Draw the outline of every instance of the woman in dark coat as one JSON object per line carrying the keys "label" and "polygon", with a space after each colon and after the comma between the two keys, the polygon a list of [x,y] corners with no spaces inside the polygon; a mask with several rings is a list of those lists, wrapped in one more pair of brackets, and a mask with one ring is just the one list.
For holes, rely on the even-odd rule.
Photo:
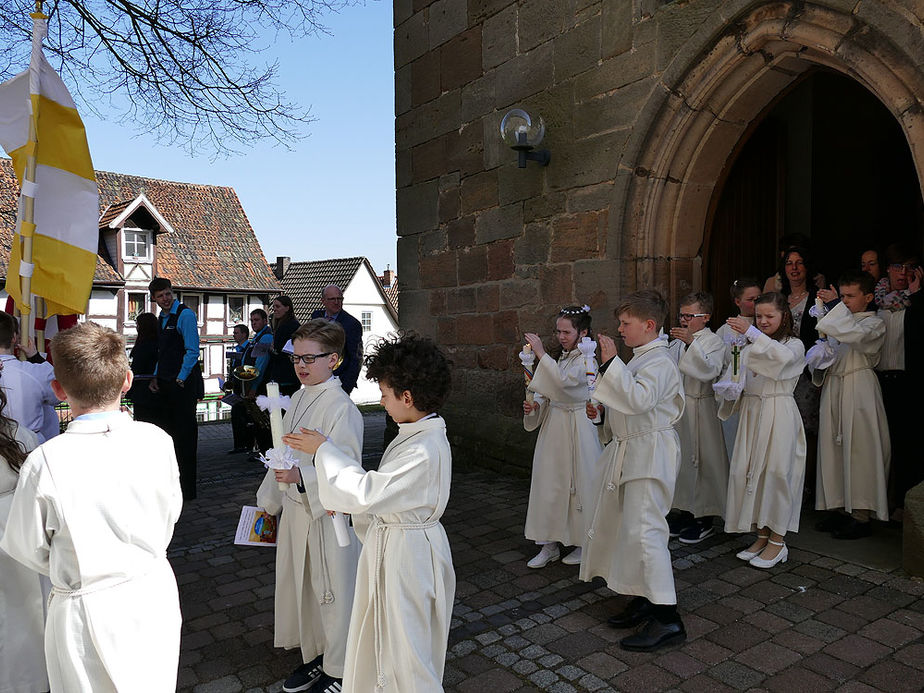
{"label": "woman in dark coat", "polygon": [[294,314],[294,306],[289,296],[281,295],[275,298],[270,305],[271,321],[273,332],[273,351],[269,367],[267,382],[271,380],[279,383],[281,395],[291,395],[301,387],[295,372],[294,366],[283,349],[300,325]]}
{"label": "woman in dark coat", "polygon": [[154,313],[139,313],[136,319],[137,338],[130,354],[132,371],[134,375],[134,381],[126,396],[132,403],[134,419],[159,425],[159,405],[157,399],[159,395],[150,391],[149,387],[158,359],[159,322]]}

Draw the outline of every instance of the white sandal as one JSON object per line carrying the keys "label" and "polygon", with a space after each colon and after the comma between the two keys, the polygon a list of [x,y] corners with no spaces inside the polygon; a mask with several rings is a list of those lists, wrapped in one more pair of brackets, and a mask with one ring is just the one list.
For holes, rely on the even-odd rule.
{"label": "white sandal", "polygon": [[750,565],[759,568],[767,569],[772,567],[779,563],[785,563],[788,559],[788,548],[784,542],[778,542],[768,539],[768,544],[783,547],[773,559],[763,559],[758,556],[753,557],[749,562]]}
{"label": "white sandal", "polygon": [[[767,547],[765,543],[758,551],[750,551],[746,549],[741,551],[736,554],[736,557],[741,560],[748,561],[757,556]],[[757,534],[757,539],[764,539],[769,541],[770,535],[763,535]]]}

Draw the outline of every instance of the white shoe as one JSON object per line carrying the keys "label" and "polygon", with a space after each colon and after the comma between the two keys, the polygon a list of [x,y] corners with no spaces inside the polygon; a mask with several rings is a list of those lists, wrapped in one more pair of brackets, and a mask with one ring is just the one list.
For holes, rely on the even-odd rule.
{"label": "white shoe", "polygon": [[[750,551],[746,549],[741,551],[736,554],[736,558],[749,562],[753,558],[759,555],[764,549],[767,546],[765,545],[756,551]],[[769,539],[769,537],[767,536],[758,535],[758,539],[762,538]]]}
{"label": "white shoe", "polygon": [[582,548],[580,547],[575,548],[575,549],[562,559],[563,564],[570,565],[578,565],[581,563],[582,555]]}
{"label": "white shoe", "polygon": [[759,568],[770,568],[774,566],[778,563],[785,563],[788,559],[788,548],[785,544],[785,542],[776,542],[769,539],[769,544],[783,547],[773,559],[763,559],[758,556],[753,557],[749,562],[750,565]]}
{"label": "white shoe", "polygon": [[560,554],[556,541],[548,544],[543,545],[539,553],[527,563],[528,567],[534,569],[543,568],[549,563],[559,560]]}

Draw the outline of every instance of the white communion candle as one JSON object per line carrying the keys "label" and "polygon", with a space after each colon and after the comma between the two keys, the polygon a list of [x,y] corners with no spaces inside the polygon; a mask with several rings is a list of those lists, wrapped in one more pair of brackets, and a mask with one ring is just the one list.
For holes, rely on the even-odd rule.
{"label": "white communion candle", "polygon": [[[269,402],[269,412],[272,441],[273,447],[283,448],[282,435],[283,437],[283,420],[278,383],[271,381],[266,384],[267,395]],[[288,484],[284,482],[278,482],[279,489],[284,492],[288,489]]]}
{"label": "white communion candle", "polygon": [[330,517],[334,528],[337,541],[340,547],[346,547],[350,545],[351,541],[345,516],[341,513],[337,512],[331,512]]}

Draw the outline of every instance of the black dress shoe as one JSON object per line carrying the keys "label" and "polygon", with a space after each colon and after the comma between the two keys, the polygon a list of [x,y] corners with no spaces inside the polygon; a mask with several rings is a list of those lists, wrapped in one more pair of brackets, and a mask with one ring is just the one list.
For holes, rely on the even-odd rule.
{"label": "black dress shoe", "polygon": [[872,532],[871,524],[869,521],[865,522],[861,522],[849,517],[849,521],[839,529],[833,532],[833,538],[841,540],[853,540],[870,536]]}
{"label": "black dress shoe", "polygon": [[635,627],[653,615],[654,611],[654,605],[649,601],[642,597],[634,597],[623,611],[613,616],[608,619],[608,625],[614,628],[621,629]]}
{"label": "black dress shoe", "polygon": [[641,652],[651,652],[658,649],[683,642],[686,638],[686,633],[683,623],[679,620],[669,623],[663,623],[652,616],[638,632],[621,640],[619,645],[625,650]]}
{"label": "black dress shoe", "polygon": [[850,516],[835,512],[829,512],[826,517],[816,523],[814,528],[818,531],[831,533],[840,530],[852,520]]}

